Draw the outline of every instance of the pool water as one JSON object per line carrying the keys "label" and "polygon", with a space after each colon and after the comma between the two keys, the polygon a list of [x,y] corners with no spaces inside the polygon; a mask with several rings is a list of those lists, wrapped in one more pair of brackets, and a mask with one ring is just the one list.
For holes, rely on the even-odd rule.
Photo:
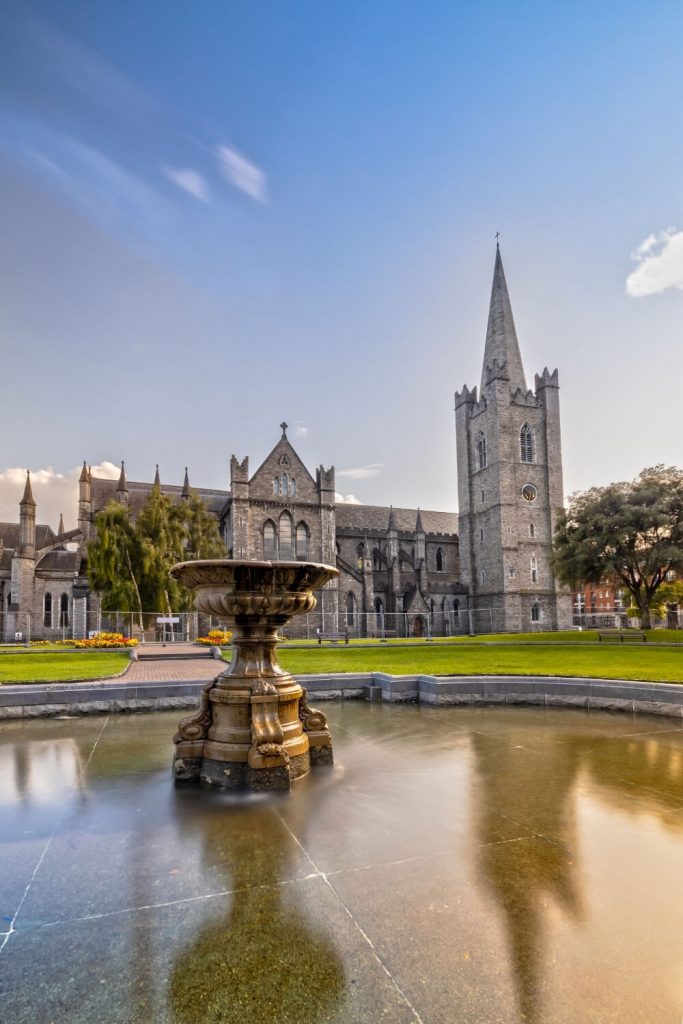
{"label": "pool water", "polygon": [[325,705],[335,743],[335,766],[314,771],[288,794],[240,797],[191,785],[176,789],[169,773],[177,713],[9,722],[0,726],[0,1007],[7,1022],[126,1022],[317,1024],[324,1022],[456,1024],[678,1024],[683,1016],[683,726],[671,719],[536,708],[436,708],[345,702]]}

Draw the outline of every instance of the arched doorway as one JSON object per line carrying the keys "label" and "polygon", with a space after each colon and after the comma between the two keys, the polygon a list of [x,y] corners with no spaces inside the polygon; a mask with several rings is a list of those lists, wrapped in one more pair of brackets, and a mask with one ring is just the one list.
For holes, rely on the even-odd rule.
{"label": "arched doorway", "polygon": [[425,625],[424,620],[422,616],[419,615],[414,618],[412,626],[412,635],[415,637],[423,637]]}

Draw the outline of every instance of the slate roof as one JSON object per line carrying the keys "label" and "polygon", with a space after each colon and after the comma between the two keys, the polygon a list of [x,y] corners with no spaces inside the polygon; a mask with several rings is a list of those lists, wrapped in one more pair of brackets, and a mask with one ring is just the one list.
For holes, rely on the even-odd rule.
{"label": "slate roof", "polygon": [[[20,523],[0,523],[0,539],[4,544],[5,548],[10,548],[15,549],[19,547],[20,541]],[[47,525],[36,525],[36,548],[39,549],[48,545],[53,542],[56,536],[51,526]]]}
{"label": "slate roof", "polygon": [[[116,498],[117,481],[93,477],[91,493],[93,513],[95,514],[105,508],[109,501]],[[216,489],[199,488],[192,488],[197,492],[208,509],[217,516],[221,515],[230,496],[230,492]],[[133,482],[128,482],[129,504],[135,518],[144,505],[153,487],[153,483]],[[175,503],[181,499],[183,489],[183,485],[170,485],[162,482],[161,486],[162,492],[170,497]]]}
{"label": "slate roof", "polygon": [[[370,534],[386,534],[391,507],[356,504],[339,503],[336,506],[336,523],[338,533],[345,530],[366,531]],[[458,524],[458,513],[427,511],[420,509],[420,515],[425,534],[457,534]],[[417,509],[407,509],[394,507],[393,511],[398,531],[402,533],[414,534],[417,517]]]}
{"label": "slate roof", "polygon": [[43,556],[37,564],[36,569],[38,573],[45,571],[62,573],[68,576],[71,576],[80,570],[82,558],[80,553],[76,551],[60,550],[54,550]]}

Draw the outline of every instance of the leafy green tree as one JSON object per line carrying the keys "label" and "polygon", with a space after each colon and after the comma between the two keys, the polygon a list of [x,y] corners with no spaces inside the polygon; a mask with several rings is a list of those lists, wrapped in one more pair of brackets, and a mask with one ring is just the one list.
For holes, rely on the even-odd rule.
{"label": "leafy green tree", "polygon": [[135,523],[135,530],[139,538],[143,554],[143,572],[141,584],[142,601],[146,610],[167,612],[173,609],[178,610],[180,603],[180,586],[168,576],[172,566],[183,559],[185,534],[182,521],[168,495],[163,494],[159,485],[155,484]]}
{"label": "leafy green tree", "polygon": [[189,498],[180,502],[176,509],[182,523],[185,537],[185,547],[184,558],[189,559],[204,559],[225,557],[226,551],[219,530],[216,518],[210,513],[197,493],[191,489]]}
{"label": "leafy green tree", "polygon": [[628,590],[644,629],[651,629],[651,614],[657,605],[657,596],[669,573],[683,569],[683,470],[659,465],[642,471],[635,481],[615,483],[572,495],[568,509],[560,516],[554,540],[553,568],[557,577],[568,585],[617,581]]}
{"label": "leafy green tree", "polygon": [[91,586],[101,597],[103,610],[136,611],[139,617],[139,626],[143,627],[142,613],[143,607],[140,586],[144,571],[144,558],[139,536],[130,520],[127,509],[113,499],[95,518],[96,537],[88,543],[88,575]]}

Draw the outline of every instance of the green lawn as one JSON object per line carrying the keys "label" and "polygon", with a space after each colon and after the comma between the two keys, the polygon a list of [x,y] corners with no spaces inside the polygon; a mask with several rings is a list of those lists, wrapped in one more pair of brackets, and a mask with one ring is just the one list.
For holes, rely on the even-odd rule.
{"label": "green lawn", "polygon": [[547,647],[483,646],[454,644],[450,646],[393,647],[385,645],[380,648],[356,647],[333,647],[279,651],[279,658],[283,667],[294,674],[379,671],[395,675],[408,674],[457,675],[535,675],[580,676],[671,682],[683,682],[683,653],[680,649],[651,647],[636,644],[588,647],[578,644],[574,647]]}
{"label": "green lawn", "polygon": [[[598,630],[579,631],[568,630],[566,631],[522,633],[479,634],[475,636],[463,635],[448,637],[434,637],[434,643],[477,644],[560,644],[573,643],[581,644],[598,642]],[[668,643],[675,643],[683,645],[683,630],[659,629],[648,632],[647,644]],[[420,644],[427,643],[424,639],[417,640],[411,636],[407,638],[393,638],[385,643],[373,638],[351,639],[350,644],[355,645],[385,648],[389,645]],[[305,646],[317,643],[314,636],[307,640],[288,640],[286,646]],[[324,643],[325,648],[331,645]]]}
{"label": "green lawn", "polygon": [[87,651],[68,653],[61,651],[52,655],[45,653],[4,654],[0,659],[0,684],[40,682],[61,682],[98,679],[116,675],[124,670],[129,661],[128,652],[96,651]]}

